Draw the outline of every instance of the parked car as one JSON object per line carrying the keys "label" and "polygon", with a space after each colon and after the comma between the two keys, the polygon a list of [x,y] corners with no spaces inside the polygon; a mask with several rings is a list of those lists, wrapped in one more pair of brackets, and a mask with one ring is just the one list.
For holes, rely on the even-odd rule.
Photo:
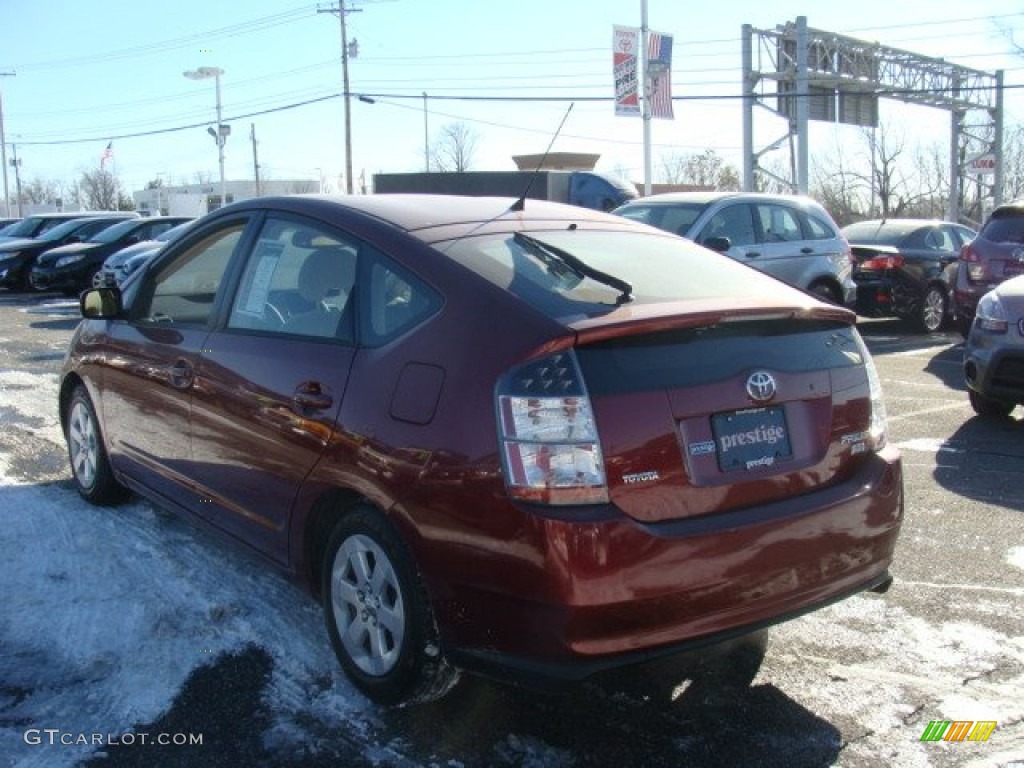
{"label": "parked car", "polygon": [[1006,280],[984,295],[977,304],[975,316],[964,345],[964,368],[970,403],[978,415],[1004,417],[1009,415],[1017,404],[1024,404],[1024,274]]}
{"label": "parked car", "polygon": [[732,192],[683,192],[653,195],[635,200],[617,208],[614,213],[678,234],[836,304],[852,305],[856,298],[856,288],[851,275],[851,254],[849,245],[828,213],[817,202],[805,197]]}
{"label": "parked car", "polygon": [[958,257],[962,247],[976,236],[976,231],[962,225],[938,220],[916,219],[885,219],[857,222],[841,230],[850,243],[854,259],[853,279],[857,286],[857,312],[865,317],[897,317],[913,321],[926,333],[938,332],[954,314],[952,296]]}
{"label": "parked car", "polygon": [[578,680],[599,671],[735,637],[868,589],[884,591],[904,508],[900,452],[887,442],[880,379],[850,313],[675,236],[605,213],[545,201],[441,196],[375,195],[353,197],[295,196],[247,200],[212,212],[164,249],[120,290],[93,288],[79,298],[84,319],[74,335],[61,376],[59,407],[77,490],[89,501],[110,504],[132,489],[161,505],[205,521],[310,583],[323,600],[329,639],[349,679],[369,698],[384,703],[439,697],[464,669],[525,680]]}
{"label": "parked car", "polygon": [[0,218],[0,236],[4,235],[4,230],[10,226],[16,223],[21,220],[18,218]]}
{"label": "parked car", "polygon": [[108,216],[112,214],[120,214],[126,218],[139,218],[138,213],[127,211],[79,211],[75,212],[52,212],[36,214],[23,218],[7,228],[0,239],[0,244],[10,239],[38,238],[48,230],[64,222],[74,219],[96,216]]}
{"label": "parked car", "polygon": [[976,306],[980,298],[1008,278],[1024,274],[1024,201],[1018,201],[996,207],[985,221],[976,238],[962,248],[956,276],[954,295],[959,330],[966,337],[971,328]]}
{"label": "parked car", "polygon": [[101,268],[93,277],[93,286],[116,285],[120,286],[129,276],[155,254],[169,241],[183,234],[195,220],[191,219],[166,230],[150,240],[144,240],[120,249],[106,258]]}
{"label": "parked car", "polygon": [[83,289],[92,285],[94,276],[101,268],[106,257],[128,245],[151,239],[174,226],[189,220],[189,217],[159,217],[126,221],[104,230],[86,241],[63,246],[49,250],[40,255],[30,273],[31,284],[37,290],[60,290],[69,295],[76,295]]}
{"label": "parked car", "polygon": [[131,213],[115,213],[104,216],[95,216],[69,220],[56,225],[34,239],[23,238],[0,242],[0,286],[12,289],[25,290],[31,288],[29,278],[31,270],[40,254],[54,248],[88,239],[114,224],[136,218]]}

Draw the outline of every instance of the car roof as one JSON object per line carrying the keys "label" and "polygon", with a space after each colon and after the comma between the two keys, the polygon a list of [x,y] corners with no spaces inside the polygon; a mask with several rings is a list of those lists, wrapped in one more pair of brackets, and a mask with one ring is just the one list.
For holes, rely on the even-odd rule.
{"label": "car roof", "polygon": [[[312,194],[250,199],[227,206],[220,211],[273,208],[303,210],[319,209],[326,215],[333,209],[356,211],[389,223],[428,241],[464,235],[475,229],[498,223],[504,224],[507,230],[511,222],[564,222],[601,225],[621,230],[636,229],[663,234],[665,233],[611,214],[577,206],[527,198],[522,211],[511,210],[516,198],[409,194],[333,195]],[[433,229],[444,230],[443,236],[430,236],[425,233]]]}
{"label": "car roof", "polygon": [[853,228],[873,228],[879,231],[909,232],[918,228],[951,224],[940,219],[891,218],[893,219],[882,219],[866,220],[852,223],[843,228],[845,230]]}
{"label": "car roof", "polygon": [[803,205],[820,205],[817,201],[810,197],[798,195],[714,190],[661,193],[638,198],[625,203],[622,207],[645,203],[652,204],[689,203],[696,204],[706,204],[725,199],[731,199],[742,201],[788,202]]}

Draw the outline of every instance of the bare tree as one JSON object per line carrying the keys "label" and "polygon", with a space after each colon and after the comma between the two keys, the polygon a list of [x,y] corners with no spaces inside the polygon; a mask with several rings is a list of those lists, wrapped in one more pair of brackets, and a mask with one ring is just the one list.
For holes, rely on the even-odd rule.
{"label": "bare tree", "polygon": [[665,183],[680,185],[684,184],[707,189],[726,190],[739,190],[741,186],[739,172],[732,166],[728,164],[711,148],[699,154],[681,155],[670,153],[661,157],[661,175]]}
{"label": "bare tree", "polygon": [[465,124],[460,122],[448,124],[441,128],[439,137],[430,148],[432,167],[438,171],[445,172],[460,172],[469,170],[472,164],[477,140],[476,134]]}
{"label": "bare tree", "polygon": [[124,194],[119,180],[110,172],[103,169],[89,171],[83,171],[80,180],[81,193],[86,208],[94,210],[131,210],[135,208],[131,199]]}
{"label": "bare tree", "polygon": [[59,198],[59,184],[51,180],[45,180],[37,177],[30,181],[21,185],[21,202],[25,204],[33,205],[53,203]]}
{"label": "bare tree", "polygon": [[865,212],[870,208],[866,199],[869,195],[868,186],[862,177],[852,171],[850,164],[841,146],[826,157],[816,157],[812,164],[811,195],[821,203],[841,227],[865,218]]}

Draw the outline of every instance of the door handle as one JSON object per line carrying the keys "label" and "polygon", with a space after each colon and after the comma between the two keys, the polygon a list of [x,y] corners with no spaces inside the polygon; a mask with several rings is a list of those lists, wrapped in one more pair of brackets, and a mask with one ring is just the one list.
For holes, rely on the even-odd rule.
{"label": "door handle", "polygon": [[761,253],[758,251],[747,251],[744,255],[748,258],[755,258],[760,257]]}
{"label": "door handle", "polygon": [[193,365],[186,359],[178,359],[175,363],[171,365],[168,371],[170,385],[179,389],[186,389],[192,385],[195,377],[195,370]]}
{"label": "door handle", "polygon": [[333,399],[331,395],[325,392],[323,386],[318,382],[305,382],[296,387],[291,401],[302,410],[325,410],[331,407],[333,403]]}
{"label": "door handle", "polygon": [[801,253],[806,254],[811,254],[815,251],[812,247],[806,246],[802,248],[801,249]]}

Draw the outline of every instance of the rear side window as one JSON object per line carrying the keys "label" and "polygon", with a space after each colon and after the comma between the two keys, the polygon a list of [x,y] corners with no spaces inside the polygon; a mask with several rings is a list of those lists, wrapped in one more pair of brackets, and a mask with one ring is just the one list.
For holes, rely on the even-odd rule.
{"label": "rear side window", "polygon": [[362,343],[371,347],[381,346],[421,323],[439,310],[443,303],[439,295],[422,281],[371,248],[365,248],[369,262],[360,326]]}

